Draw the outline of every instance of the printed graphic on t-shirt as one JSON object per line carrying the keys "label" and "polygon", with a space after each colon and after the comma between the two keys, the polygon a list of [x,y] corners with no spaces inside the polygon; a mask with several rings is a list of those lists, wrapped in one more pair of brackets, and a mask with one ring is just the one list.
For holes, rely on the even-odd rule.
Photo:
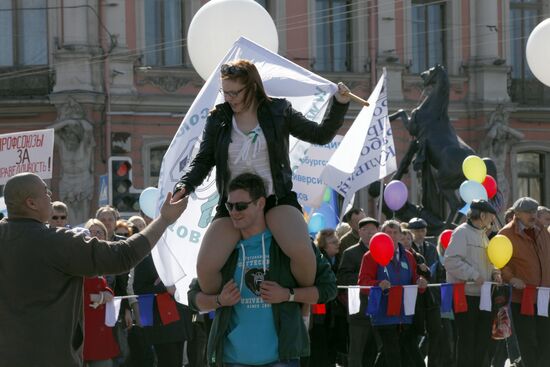
{"label": "printed graphic on t-shirt", "polygon": [[247,267],[245,275],[245,283],[248,289],[253,292],[257,296],[261,296],[260,289],[261,284],[264,279],[264,275],[263,269],[258,268],[254,268],[248,269]]}
{"label": "printed graphic on t-shirt", "polygon": [[[241,288],[241,304],[247,309],[271,308],[271,305],[266,303],[262,300],[260,288],[265,276],[263,269],[264,263],[263,254],[246,256],[245,262],[244,277],[243,281],[244,283]],[[242,262],[239,260],[236,272],[240,274],[242,267]],[[266,256],[265,263],[266,268],[269,269],[269,258]]]}

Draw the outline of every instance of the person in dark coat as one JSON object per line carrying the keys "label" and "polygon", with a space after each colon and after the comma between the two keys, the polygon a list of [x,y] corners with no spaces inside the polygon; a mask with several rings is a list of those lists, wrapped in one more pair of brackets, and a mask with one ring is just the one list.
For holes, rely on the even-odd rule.
{"label": "person in dark coat", "polygon": [[[362,294],[361,299],[360,312],[356,314],[348,316],[349,339],[348,358],[348,367],[363,366],[373,366],[378,352],[377,345],[374,341],[374,335],[370,320],[366,315],[367,297]],[[340,268],[338,269],[337,278],[338,285],[357,285],[359,273],[363,256],[368,250],[369,242],[373,235],[378,232],[379,223],[375,218],[366,217],[358,222],[360,241],[343,252]],[[347,307],[347,292],[340,292],[339,297]]]}
{"label": "person in dark coat", "polygon": [[[188,307],[178,303],[176,305],[179,315],[179,320],[165,325],[162,322],[158,307],[157,302],[153,302],[153,326],[142,326],[142,334],[147,343],[153,346],[157,357],[158,367],[181,367],[183,363],[184,342],[192,337],[191,313]],[[135,267],[134,272],[133,288],[136,295],[155,294],[159,294],[167,292],[173,295],[175,291],[175,286],[166,287],[160,279],[157,272],[151,255],[149,254],[142,262]]]}
{"label": "person in dark coat", "polygon": [[[309,332],[311,341],[311,353],[308,366],[325,367],[336,366],[337,356],[346,354],[347,350],[347,319],[346,321],[347,314],[345,306],[341,304],[340,299],[336,298],[325,304],[324,312],[316,310],[317,306],[313,306],[311,318],[311,327]],[[338,269],[340,260],[339,249],[340,242],[335,233],[335,230],[330,228],[319,231],[315,239],[315,243],[321,253],[329,262],[335,277]]]}
{"label": "person in dark coat", "polygon": [[[440,366],[441,349],[438,346],[437,342],[442,332],[442,328],[440,310],[440,293],[429,288],[424,293],[418,296],[413,323],[415,331],[421,336],[420,347],[420,351],[423,357],[428,356],[428,367]],[[435,271],[435,267],[439,260],[436,247],[430,242],[426,241],[427,227],[427,222],[421,218],[412,218],[408,224],[408,230],[412,233],[413,239],[411,245],[411,249],[417,254],[422,257],[421,261],[417,261],[419,269],[419,274],[424,276],[428,281],[433,282],[435,275],[432,278],[431,269]]]}
{"label": "person in dark coat", "polygon": [[63,228],[57,229],[50,228],[45,224],[51,217],[51,193],[44,181],[35,174],[23,173],[11,177],[5,185],[4,192],[8,216],[0,221],[0,337],[1,365],[13,367],[46,366],[82,367],[83,331],[82,327],[83,291],[83,277],[125,272],[132,268],[144,258],[156,244],[168,226],[181,216],[187,205],[187,198],[172,203],[170,192],[161,208],[161,214],[141,233],[119,242],[103,241],[74,234]]}

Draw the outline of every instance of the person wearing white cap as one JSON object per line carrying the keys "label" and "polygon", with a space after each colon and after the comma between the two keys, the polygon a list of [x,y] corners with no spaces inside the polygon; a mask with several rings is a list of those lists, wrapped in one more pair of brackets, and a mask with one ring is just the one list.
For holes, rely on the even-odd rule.
{"label": "person wearing white cap", "polygon": [[[517,335],[524,367],[543,366],[548,366],[550,359],[550,318],[537,316],[539,309],[534,316],[521,314],[521,304],[526,285],[550,287],[550,234],[544,227],[537,218],[538,202],[531,197],[522,197],[513,204],[514,219],[500,230],[499,234],[504,235],[512,242],[513,250],[512,258],[502,270],[502,276],[504,281],[513,286],[511,308],[515,328]],[[533,302],[536,310],[537,304],[535,296]]]}

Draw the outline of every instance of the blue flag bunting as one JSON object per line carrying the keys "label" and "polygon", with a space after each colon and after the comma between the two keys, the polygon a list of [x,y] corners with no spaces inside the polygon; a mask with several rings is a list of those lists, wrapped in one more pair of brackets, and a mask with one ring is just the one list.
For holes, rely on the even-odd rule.
{"label": "blue flag bunting", "polygon": [[441,312],[444,313],[448,313],[452,311],[453,297],[453,285],[449,283],[443,283],[445,284],[441,284]]}
{"label": "blue flag bunting", "polygon": [[141,325],[144,326],[153,326],[153,303],[155,298],[155,294],[145,294],[138,297],[139,310]]}
{"label": "blue flag bunting", "polygon": [[369,295],[366,314],[369,315],[373,315],[377,314],[379,309],[382,294],[382,290],[379,286],[375,286],[370,289]]}

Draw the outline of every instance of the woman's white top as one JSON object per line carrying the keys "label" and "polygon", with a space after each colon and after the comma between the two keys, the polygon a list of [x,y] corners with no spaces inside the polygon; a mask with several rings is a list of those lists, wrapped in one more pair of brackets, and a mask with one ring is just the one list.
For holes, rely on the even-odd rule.
{"label": "woman's white top", "polygon": [[259,124],[247,134],[243,133],[238,127],[235,119],[233,116],[232,123],[231,141],[229,145],[228,158],[228,166],[231,180],[240,174],[247,172],[256,174],[264,179],[268,196],[274,194],[273,185],[273,179],[271,173],[268,150],[266,140],[262,130]]}

